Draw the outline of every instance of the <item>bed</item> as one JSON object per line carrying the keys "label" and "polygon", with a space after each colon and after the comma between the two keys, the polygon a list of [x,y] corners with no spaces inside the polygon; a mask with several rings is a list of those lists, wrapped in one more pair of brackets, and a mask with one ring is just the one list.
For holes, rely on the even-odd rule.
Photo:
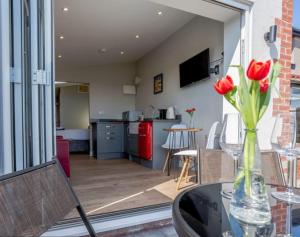
{"label": "bed", "polygon": [[90,129],[60,129],[56,131],[56,135],[59,136],[63,136],[64,139],[69,140],[70,144],[70,153],[89,153],[90,132],[91,131],[88,130]]}

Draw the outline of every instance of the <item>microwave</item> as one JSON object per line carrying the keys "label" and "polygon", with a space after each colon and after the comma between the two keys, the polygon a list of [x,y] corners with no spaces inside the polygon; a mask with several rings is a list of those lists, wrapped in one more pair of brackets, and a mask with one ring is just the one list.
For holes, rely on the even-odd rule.
{"label": "microwave", "polygon": [[126,111],[122,113],[122,119],[125,121],[137,121],[139,120],[139,116],[143,115],[142,114],[142,112],[141,111],[129,110],[131,111]]}

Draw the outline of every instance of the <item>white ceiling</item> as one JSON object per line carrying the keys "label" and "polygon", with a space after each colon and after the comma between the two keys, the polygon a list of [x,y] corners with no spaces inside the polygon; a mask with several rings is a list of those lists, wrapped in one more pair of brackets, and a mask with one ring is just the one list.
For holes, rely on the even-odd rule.
{"label": "white ceiling", "polygon": [[[238,11],[215,4],[210,3],[205,0],[55,0],[55,19],[56,57],[57,67],[62,66],[73,65],[77,66],[98,65],[114,63],[133,62],[137,60],[156,47],[171,35],[187,23],[193,18],[198,15],[224,22],[239,13]],[[68,12],[63,11],[64,6],[69,8]],[[64,36],[63,40],[59,39],[60,34]],[[137,34],[141,37],[138,39],[134,38]],[[103,48],[107,49],[105,53],[101,52]],[[124,51],[122,56],[120,51]],[[62,58],[57,57],[62,54]],[[162,14],[158,15],[159,10]]]}
{"label": "white ceiling", "polygon": [[149,1],[167,6],[178,9],[198,15],[216,20],[223,22],[225,22],[236,16],[238,14],[240,14],[240,10],[236,9],[234,9],[231,7],[222,5],[222,4],[216,2],[213,4],[210,2],[206,0],[149,0]]}
{"label": "white ceiling", "polygon": [[[192,19],[196,15],[179,10],[144,0],[55,0],[55,37],[56,57],[61,54],[63,58],[55,58],[58,66],[74,65],[76,66],[99,65],[103,64],[127,62],[134,62],[157,46],[172,34]],[[103,48],[108,50],[104,53],[97,51]],[[61,9],[68,7],[69,11],[65,12]],[[141,35],[139,39],[134,38],[137,34]],[[60,34],[64,36],[63,40],[59,39]],[[158,11],[162,11],[162,15],[158,15]],[[119,53],[124,50],[123,56]]]}

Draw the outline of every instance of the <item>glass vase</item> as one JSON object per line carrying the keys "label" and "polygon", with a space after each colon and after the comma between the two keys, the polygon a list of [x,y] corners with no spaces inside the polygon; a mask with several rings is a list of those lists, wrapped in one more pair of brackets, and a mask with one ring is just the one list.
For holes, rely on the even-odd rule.
{"label": "glass vase", "polygon": [[235,179],[233,191],[233,194],[230,205],[230,211],[231,215],[241,222],[249,224],[260,225],[265,224],[271,221],[271,213],[270,206],[264,180],[262,173],[261,166],[261,160],[260,151],[257,140],[257,130],[252,130],[246,129],[245,132],[244,144],[239,166],[238,173]]}
{"label": "glass vase", "polygon": [[191,116],[189,122],[189,128],[194,128],[194,120],[193,116]]}

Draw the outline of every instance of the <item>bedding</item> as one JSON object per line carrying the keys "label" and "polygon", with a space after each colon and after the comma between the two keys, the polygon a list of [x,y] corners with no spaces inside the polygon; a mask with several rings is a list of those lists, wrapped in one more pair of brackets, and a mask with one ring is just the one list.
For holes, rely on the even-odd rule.
{"label": "bedding", "polygon": [[90,135],[89,133],[89,129],[63,129],[65,130],[60,130],[56,131],[56,135],[65,137],[64,138],[64,139],[73,140],[89,140]]}
{"label": "bedding", "polygon": [[70,153],[89,153],[89,149],[90,135],[89,129],[66,129],[62,130],[57,130],[56,133],[57,136],[62,136],[64,139],[69,141],[70,147],[69,146]]}

